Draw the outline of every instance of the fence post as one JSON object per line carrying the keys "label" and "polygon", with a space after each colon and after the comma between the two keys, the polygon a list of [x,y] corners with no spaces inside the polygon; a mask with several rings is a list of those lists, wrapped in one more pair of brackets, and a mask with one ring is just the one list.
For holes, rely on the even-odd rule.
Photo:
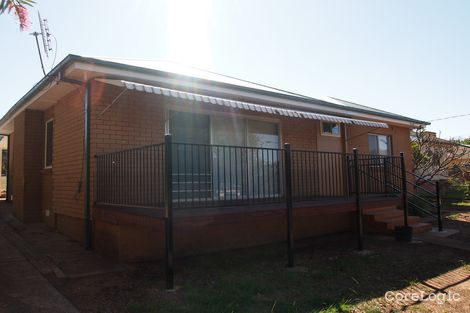
{"label": "fence post", "polygon": [[401,171],[402,189],[402,200],[404,219],[404,226],[408,228],[408,208],[407,191],[407,187],[406,170],[405,166],[404,153],[400,152]]}
{"label": "fence post", "polygon": [[287,223],[287,237],[288,259],[288,267],[294,267],[294,243],[293,220],[293,204],[292,185],[291,152],[290,144],[285,142],[284,146],[285,156],[285,189],[286,193]]}
{"label": "fence post", "polygon": [[171,134],[165,134],[165,168],[164,191],[165,213],[165,263],[166,289],[170,290],[174,289],[174,280],[173,257],[173,223],[172,200],[172,139]]}
{"label": "fence post", "polygon": [[355,196],[356,203],[357,219],[357,237],[358,251],[362,251],[363,249],[363,229],[362,214],[362,210],[360,202],[360,188],[358,156],[358,152],[357,148],[353,149],[354,170],[354,174]]}
{"label": "fence post", "polygon": [[438,226],[438,230],[441,231],[443,230],[441,212],[441,202],[440,189],[440,185],[439,181],[436,181],[436,192],[437,208]]}
{"label": "fence post", "polygon": [[351,196],[352,183],[351,179],[350,164],[350,156],[348,155],[346,155],[346,164],[345,169],[347,180],[347,195],[349,199]]}
{"label": "fence post", "polygon": [[384,176],[384,188],[385,194],[388,194],[388,169],[387,164],[388,160],[386,155],[383,160]]}

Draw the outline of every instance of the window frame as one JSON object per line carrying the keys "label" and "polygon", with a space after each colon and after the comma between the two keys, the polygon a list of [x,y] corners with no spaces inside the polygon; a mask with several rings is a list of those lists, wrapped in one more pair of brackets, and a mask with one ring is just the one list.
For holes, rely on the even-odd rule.
{"label": "window frame", "polygon": [[[8,172],[9,158],[9,153],[8,149],[2,149],[1,151],[2,155],[1,156],[2,160],[1,160],[2,162],[1,167],[2,165],[1,172],[1,177],[5,177],[8,176]],[[4,170],[3,163],[5,162],[5,158],[6,160],[6,167],[4,172]],[[6,151],[6,158],[5,157],[4,159],[4,155]]]}
{"label": "window frame", "polygon": [[[52,118],[45,122],[44,133],[44,159],[43,166],[44,164],[44,169],[51,169],[53,165],[53,143],[54,123],[54,119]],[[52,147],[51,148],[51,162],[49,166],[47,163],[47,156],[48,148],[47,150],[48,142],[48,125],[50,124],[52,123],[51,143]]]}
{"label": "window frame", "polygon": [[[374,155],[387,156],[391,156],[393,155],[392,144],[392,136],[387,134],[368,133],[368,146],[369,154]],[[379,143],[379,136],[383,136],[387,138],[387,154],[384,155],[380,154]],[[377,153],[375,154],[371,153],[369,141],[369,137],[371,136],[375,136],[376,137],[377,149]]]}
{"label": "window frame", "polygon": [[[341,123],[335,122],[330,122],[320,121],[320,128],[321,134],[322,136],[337,137],[337,138],[341,137]],[[334,124],[338,126],[338,134],[327,132],[324,131],[324,126],[323,128],[324,123]]]}

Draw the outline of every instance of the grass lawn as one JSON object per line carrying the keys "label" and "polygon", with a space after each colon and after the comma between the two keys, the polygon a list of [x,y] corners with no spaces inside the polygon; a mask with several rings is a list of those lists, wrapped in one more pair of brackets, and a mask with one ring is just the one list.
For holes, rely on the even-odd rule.
{"label": "grass lawn", "polygon": [[460,232],[457,234],[452,236],[453,239],[470,242],[470,200],[465,200],[463,201],[443,201],[443,224],[445,229],[446,228],[456,229]]}
{"label": "grass lawn", "polygon": [[[127,272],[73,279],[57,280],[53,283],[81,310],[85,312],[273,312],[380,312],[385,310],[374,300],[381,299],[386,291],[403,289],[456,269],[462,269],[470,276],[470,253],[422,243],[401,244],[390,239],[376,238],[366,238],[365,245],[371,254],[361,255],[356,253],[354,237],[350,235],[336,235],[326,238],[297,242],[296,263],[297,271],[288,271],[285,267],[286,262],[285,245],[279,244],[181,259],[176,262],[176,284],[179,288],[174,292],[164,291],[164,281],[160,265],[154,263],[134,265]],[[427,308],[419,305],[411,307],[428,313]]]}

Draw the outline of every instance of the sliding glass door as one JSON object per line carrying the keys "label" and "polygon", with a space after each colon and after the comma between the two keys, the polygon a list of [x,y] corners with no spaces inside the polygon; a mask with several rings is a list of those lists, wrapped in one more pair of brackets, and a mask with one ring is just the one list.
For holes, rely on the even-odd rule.
{"label": "sliding glass door", "polygon": [[213,116],[211,122],[212,144],[216,145],[213,151],[213,190],[216,197],[221,200],[234,200],[274,198],[279,196],[280,183],[279,170],[279,133],[277,124],[268,122],[229,117]]}
{"label": "sliding glass door", "polygon": [[273,123],[229,116],[199,114],[182,112],[170,112],[170,131],[173,135],[174,148],[173,177],[173,191],[174,199],[180,203],[200,201],[239,201],[251,199],[256,200],[279,198],[281,194],[280,159],[280,145],[279,128],[277,124]]}
{"label": "sliding glass door", "polygon": [[170,111],[169,121],[170,131],[172,135],[174,145],[173,150],[173,197],[174,201],[180,203],[205,201],[212,197],[212,185],[210,147],[210,123],[209,116],[201,114],[182,112]]}
{"label": "sliding glass door", "polygon": [[250,198],[267,199],[276,198],[280,196],[280,182],[281,182],[279,165],[280,155],[279,147],[280,143],[278,124],[261,121],[249,120],[247,123],[247,146],[252,147],[261,148],[263,149],[252,149],[248,155],[248,167],[252,178],[249,182],[249,187],[248,194]]}

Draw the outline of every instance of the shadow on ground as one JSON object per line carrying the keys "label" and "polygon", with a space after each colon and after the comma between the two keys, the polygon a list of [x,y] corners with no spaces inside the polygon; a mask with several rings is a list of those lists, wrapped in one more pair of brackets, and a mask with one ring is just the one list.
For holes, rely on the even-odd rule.
{"label": "shadow on ground", "polygon": [[[355,237],[349,233],[307,240],[297,241],[295,258],[297,271],[286,270],[286,248],[284,244],[276,244],[259,247],[210,254],[180,259],[175,262],[175,282],[178,287],[173,293],[164,290],[163,267],[161,263],[132,264],[115,271],[105,271],[117,265],[103,260],[97,263],[102,272],[87,271],[86,275],[62,275],[52,272],[46,276],[53,285],[81,311],[86,312],[316,312],[349,312],[354,310],[364,312],[392,311],[399,307],[413,307],[415,303],[395,303],[389,306],[381,301],[371,301],[382,298],[387,291],[405,290],[419,286],[429,291],[429,283],[437,290],[442,291],[464,284],[469,276],[470,252],[423,243],[397,243],[392,238],[366,237],[365,248],[372,253],[358,254],[355,250]],[[70,240],[55,232],[42,230],[41,235],[34,236],[29,227],[17,226],[16,231],[30,246],[33,253],[41,253],[40,245],[47,245],[49,238],[54,238],[56,251],[48,251],[52,255],[62,257],[63,264],[58,267],[67,268],[70,273],[78,273],[80,266],[87,268],[87,263],[68,262],[68,254],[63,249],[69,245],[56,243]],[[74,243],[73,251],[77,255],[95,255],[80,248]],[[433,279],[439,282],[434,284]]]}

